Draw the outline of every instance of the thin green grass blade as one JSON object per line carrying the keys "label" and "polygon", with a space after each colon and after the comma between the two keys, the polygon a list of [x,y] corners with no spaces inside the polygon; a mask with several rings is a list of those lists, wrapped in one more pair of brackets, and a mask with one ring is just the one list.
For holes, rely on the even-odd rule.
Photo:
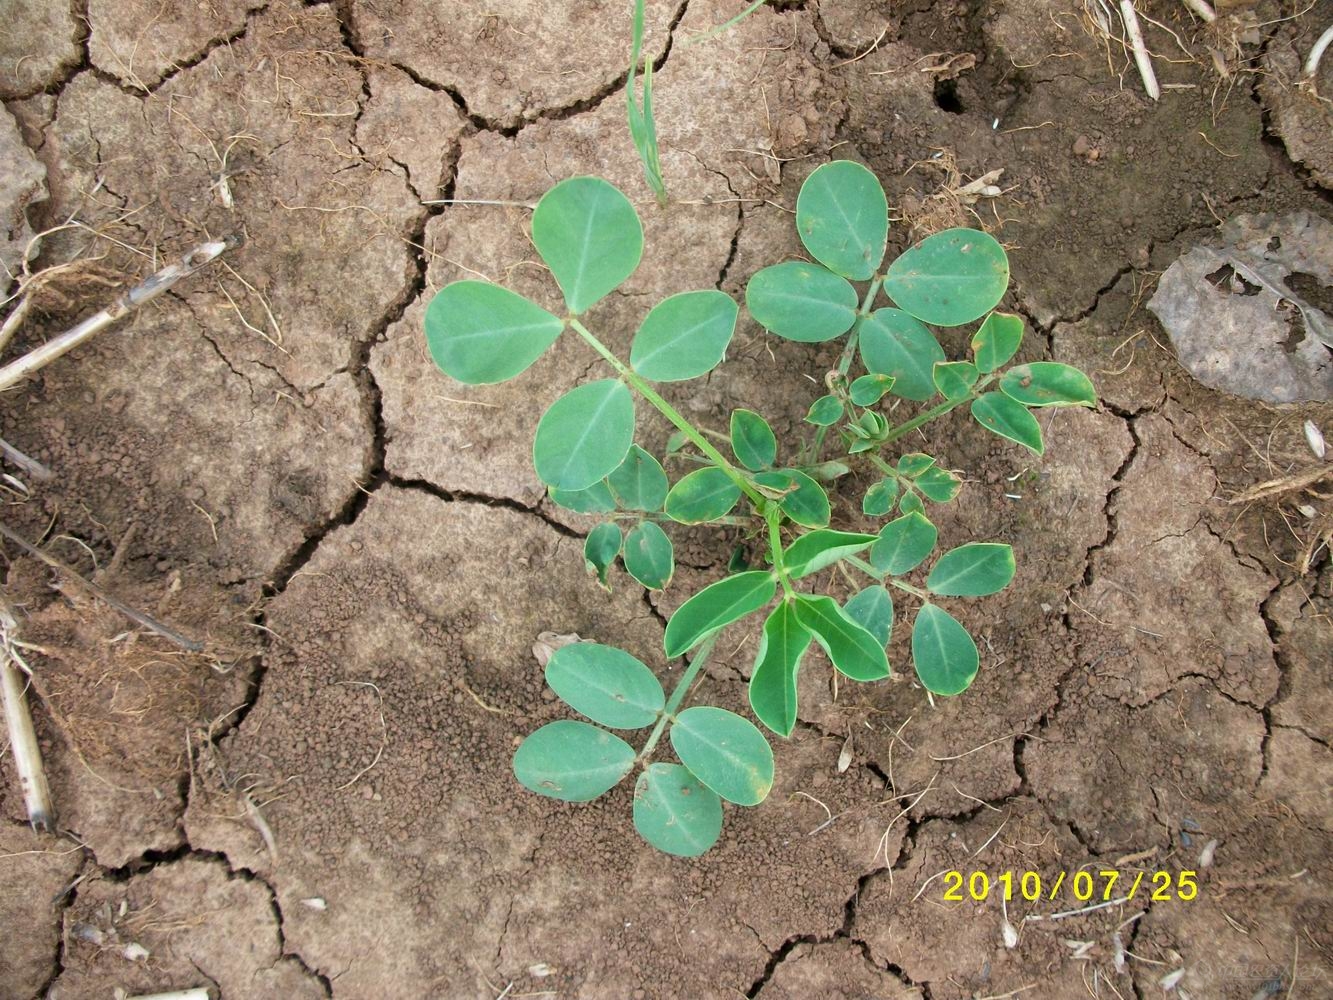
{"label": "thin green grass blade", "polygon": [[644,0],[636,0],[633,17],[631,61],[626,84],[627,106],[627,121],[632,140],[639,155],[646,182],[653,191],[660,206],[667,204],[667,193],[662,176],[655,124],[652,107],[652,88],[653,68],[651,59],[644,64],[641,104],[635,97],[640,91],[636,84],[641,56],[644,30]]}

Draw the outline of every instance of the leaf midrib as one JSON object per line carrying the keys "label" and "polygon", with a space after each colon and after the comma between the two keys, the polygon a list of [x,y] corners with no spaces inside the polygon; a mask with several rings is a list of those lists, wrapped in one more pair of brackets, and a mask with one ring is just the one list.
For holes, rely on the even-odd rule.
{"label": "leaf midrib", "polygon": [[560,478],[564,479],[570,468],[574,466],[585,444],[593,434],[602,415],[610,404],[618,395],[617,389],[621,387],[619,382],[609,381],[602,399],[584,424],[581,432],[570,447],[566,450],[563,459],[559,462],[562,474]]}
{"label": "leaf midrib", "polygon": [[[691,727],[687,721],[683,726],[679,720],[672,730],[673,746],[675,748],[675,733],[679,731],[701,744],[718,757],[723,759],[732,771],[737,772],[741,784],[754,791],[760,790],[763,784],[759,766],[696,729]],[[731,785],[730,781],[723,784]],[[713,789],[718,795],[722,794]]]}
{"label": "leaf midrib", "polygon": [[663,342],[640,356],[636,362],[632,357],[631,362],[635,369],[641,372],[645,366],[649,366],[657,357],[673,349],[682,341],[696,334],[701,330],[719,321],[717,317],[707,317],[687,329],[683,329],[671,339]]}

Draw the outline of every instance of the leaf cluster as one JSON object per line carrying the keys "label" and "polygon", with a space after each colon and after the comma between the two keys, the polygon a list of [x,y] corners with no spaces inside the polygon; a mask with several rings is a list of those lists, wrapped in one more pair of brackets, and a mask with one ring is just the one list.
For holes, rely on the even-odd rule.
{"label": "leaf cluster", "polygon": [[[600,584],[609,588],[615,563],[649,590],[668,587],[674,572],[674,547],[664,526],[726,523],[765,543],[766,559],[756,567],[734,559],[730,574],[684,601],[663,634],[665,657],[696,656],[669,700],[650,668],[624,651],[587,642],[564,648],[550,660],[546,681],[567,705],[590,720],[552,722],[526,738],[514,757],[515,774],[526,787],[553,798],[582,802],[606,792],[641,764],[634,795],[634,825],[649,842],[670,853],[693,855],[707,849],[721,833],[722,800],[752,806],[763,800],[774,780],[771,749],[755,725],[719,707],[678,707],[720,629],[763,612],[761,637],[749,684],[750,707],[763,726],[785,738],[796,726],[798,672],[812,644],[821,648],[839,674],[862,683],[890,676],[887,648],[898,620],[894,594],[912,604],[910,648],[917,680],[933,695],[958,695],[974,681],[980,662],[974,640],[940,600],[990,596],[1010,584],[1016,569],[1011,547],[998,542],[966,543],[934,556],[939,534],[927,511],[956,497],[962,482],[931,455],[892,448],[908,432],[963,406],[983,428],[1041,455],[1044,446],[1033,408],[1096,404],[1092,384],[1078,369],[1052,362],[1013,363],[1024,335],[1021,317],[996,311],[1009,283],[1005,249],[985,232],[956,228],[927,237],[883,268],[889,226],[886,197],[875,175],[855,161],[834,161],[813,171],[798,196],[795,226],[811,261],[785,261],[757,271],[746,286],[745,307],[754,320],[777,337],[808,343],[847,337],[841,363],[806,416],[813,437],[786,453],[763,415],[745,408],[731,412],[723,450],[658,394],[654,384],[700,378],[723,362],[740,312],[732,297],[713,289],[680,292],[651,307],[635,334],[625,362],[582,323],[583,314],[628,278],[642,257],[643,232],[633,205],[613,185],[591,176],[563,180],[542,197],[532,216],[532,241],[562,290],[567,313],[559,317],[502,286],[459,281],[438,292],[426,311],[426,340],[437,366],[457,380],[478,385],[512,378],[525,370],[566,331],[573,331],[608,363],[613,375],[574,387],[551,404],[534,431],[533,465],[553,501],[578,513],[607,516],[586,537],[583,557]],[[886,522],[873,534],[832,527],[828,486],[855,463],[875,472],[861,511]],[[663,461],[635,441],[636,397],[662,413],[677,429],[664,457],[693,468],[672,480]],[[869,583],[842,604],[807,583],[835,565],[862,573]],[[950,359],[934,330],[975,324],[967,358]],[[891,422],[897,399],[928,407],[900,424]],[[639,752],[609,729],[652,730]],[[679,763],[651,760],[664,731]],[[822,455],[830,432],[841,446],[840,458]]]}

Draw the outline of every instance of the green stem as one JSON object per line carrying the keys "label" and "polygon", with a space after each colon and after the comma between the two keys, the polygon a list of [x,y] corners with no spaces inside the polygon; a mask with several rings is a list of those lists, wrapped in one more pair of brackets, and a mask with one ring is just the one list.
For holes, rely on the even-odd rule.
{"label": "green stem", "polygon": [[917,597],[925,602],[930,602],[931,596],[929,593],[918,588],[895,579],[886,579],[884,582],[891,586]]}
{"label": "green stem", "polygon": [[646,743],[636,758],[638,762],[646,762],[658,744],[667,724],[671,720],[689,688],[707,661],[720,635],[720,631],[706,639],[699,647],[673,691]]}
{"label": "green stem", "polygon": [[864,573],[868,576],[877,581],[882,581],[885,575],[877,570],[870,564],[856,556],[844,556],[843,561]]}
{"label": "green stem", "polygon": [[[871,308],[884,280],[883,275],[876,275],[870,284],[849,334],[837,367],[838,374],[845,376],[849,370],[857,348],[861,325],[865,318],[870,315]],[[817,462],[829,429],[826,425],[818,429],[808,456],[810,462]]]}
{"label": "green stem", "polygon": [[745,495],[761,510],[767,505],[763,496],[738,469],[733,466],[689,421],[655,391],[650,384],[625,364],[576,318],[570,317],[568,321],[571,327],[646,400],[657,409],[691,441],[717,467],[722,470]]}
{"label": "green stem", "polygon": [[845,376],[850,368],[857,346],[861,324],[871,314],[871,308],[884,280],[883,275],[876,275],[870,284],[866,294],[863,299],[856,319],[850,332],[837,368],[838,372]]}
{"label": "green stem", "polygon": [[888,578],[886,574],[879,572],[874,566],[855,556],[844,556],[843,561],[866,574],[876,581],[896,588],[919,598],[924,601],[930,601],[931,597],[928,593],[918,588],[895,579]]}
{"label": "green stem", "polygon": [[[607,514],[608,518],[615,521],[649,520],[665,524],[680,524],[672,518],[663,514],[639,511],[626,511]],[[712,524],[719,524],[748,527],[753,525],[755,518],[748,516],[733,516],[716,517],[707,523]]]}
{"label": "green stem", "polygon": [[795,596],[789,578],[783,562],[783,550],[780,535],[780,525],[782,517],[780,508],[771,508],[766,516],[770,545],[771,557],[775,571],[782,585],[785,594],[789,597]]}
{"label": "green stem", "polygon": [[889,444],[913,430],[947,413],[961,405],[971,402],[980,396],[985,388],[997,377],[992,373],[980,379],[967,395],[956,400],[946,401],[924,412],[889,431],[881,444]]}
{"label": "green stem", "polygon": [[764,4],[768,0],[753,0],[753,2],[737,15],[712,29],[689,36],[682,43],[683,49],[721,34],[744,19]]}
{"label": "green stem", "polygon": [[867,453],[867,456],[875,467],[898,482],[901,490],[905,493],[920,493],[913,481],[907,477],[900,474],[897,469],[879,455],[875,453]]}

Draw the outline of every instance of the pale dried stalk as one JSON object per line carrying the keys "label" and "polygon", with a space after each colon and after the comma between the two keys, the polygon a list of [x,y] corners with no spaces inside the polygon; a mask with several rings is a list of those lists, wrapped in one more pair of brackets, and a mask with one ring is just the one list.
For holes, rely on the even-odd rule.
{"label": "pale dried stalk", "polygon": [[7,459],[30,476],[40,481],[47,482],[54,478],[53,472],[41,463],[21,452],[4,440],[0,438],[0,453]]}
{"label": "pale dried stalk", "polygon": [[7,603],[0,601],[0,684],[7,730],[30,824],[34,830],[52,831],[54,824],[54,814],[40,750],[25,697],[26,677],[12,654],[11,640],[17,624]]}
{"label": "pale dried stalk", "polygon": [[100,586],[87,579],[73,569],[32,544],[4,524],[0,522],[0,535],[16,544],[28,554],[69,578],[92,595],[138,624],[169,640],[189,652],[199,652],[203,650],[203,643],[187,638],[154,618],[126,604]]}
{"label": "pale dried stalk", "polygon": [[1146,45],[1144,41],[1136,10],[1132,0],[1120,0],[1119,5],[1120,14],[1126,30],[1137,67],[1142,78],[1148,96],[1155,101],[1160,98],[1160,90]]}
{"label": "pale dried stalk", "polygon": [[162,269],[121,296],[111,305],[0,370],[0,391],[9,388],[86,341],[138,307],[154,299],[228,250],[240,246],[242,241],[239,236],[231,236],[200,245],[175,264]]}
{"label": "pale dried stalk", "polygon": [[211,994],[207,988],[203,987],[189,989],[149,995],[145,994],[130,996],[122,994],[125,1000],[210,1000]]}
{"label": "pale dried stalk", "polygon": [[1328,477],[1333,477],[1333,465],[1313,467],[1291,475],[1252,486],[1229,500],[1228,504],[1233,505],[1249,503],[1279,494],[1305,489]]}
{"label": "pale dried stalk", "polygon": [[33,299],[31,295],[25,295],[18,304],[0,326],[0,351],[4,350],[25,319],[32,306]]}
{"label": "pale dried stalk", "polygon": [[1303,68],[1303,77],[1308,80],[1313,81],[1318,69],[1319,64],[1333,39],[1333,25],[1326,29],[1313,46],[1311,51]]}
{"label": "pale dried stalk", "polygon": [[1214,10],[1206,0],[1182,0],[1183,4],[1202,20],[1207,23],[1211,23],[1215,22],[1217,16]]}

